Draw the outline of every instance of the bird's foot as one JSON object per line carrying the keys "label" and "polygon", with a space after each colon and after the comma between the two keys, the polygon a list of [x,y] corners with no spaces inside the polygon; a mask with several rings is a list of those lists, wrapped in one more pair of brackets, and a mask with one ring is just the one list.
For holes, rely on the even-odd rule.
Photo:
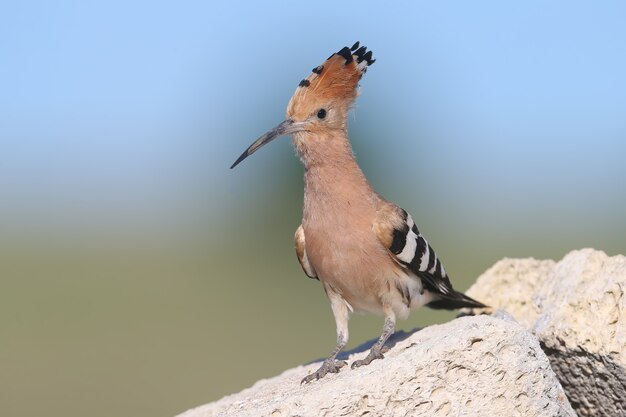
{"label": "bird's foot", "polygon": [[385,357],[384,356],[381,349],[372,348],[368,354],[364,359],[354,361],[351,365],[351,369],[354,369],[361,366],[368,365],[374,360],[377,359],[382,359]]}
{"label": "bird's foot", "polygon": [[321,367],[316,371],[302,379],[301,384],[313,382],[311,381],[316,380],[323,378],[326,374],[331,373],[338,373],[341,368],[347,364],[345,361],[341,361],[330,358],[327,358],[323,363]]}

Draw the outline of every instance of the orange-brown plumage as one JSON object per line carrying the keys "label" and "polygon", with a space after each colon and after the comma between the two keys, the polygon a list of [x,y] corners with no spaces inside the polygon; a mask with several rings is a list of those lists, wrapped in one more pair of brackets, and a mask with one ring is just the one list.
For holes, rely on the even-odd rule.
{"label": "orange-brown plumage", "polygon": [[357,85],[362,74],[354,60],[347,64],[343,56],[335,54],[318,67],[319,73],[313,72],[304,80],[309,83],[303,83],[298,87],[287,108],[287,114],[293,117],[297,120],[306,118],[323,105],[349,106],[357,96]]}

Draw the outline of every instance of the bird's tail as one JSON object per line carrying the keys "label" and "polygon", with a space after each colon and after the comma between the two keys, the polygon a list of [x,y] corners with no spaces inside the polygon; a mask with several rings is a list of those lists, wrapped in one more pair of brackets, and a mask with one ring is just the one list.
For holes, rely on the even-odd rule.
{"label": "bird's tail", "polygon": [[438,294],[439,298],[427,304],[427,307],[435,309],[443,309],[450,310],[464,308],[483,308],[488,307],[482,303],[471,298],[463,293],[452,290],[452,292],[448,294]]}

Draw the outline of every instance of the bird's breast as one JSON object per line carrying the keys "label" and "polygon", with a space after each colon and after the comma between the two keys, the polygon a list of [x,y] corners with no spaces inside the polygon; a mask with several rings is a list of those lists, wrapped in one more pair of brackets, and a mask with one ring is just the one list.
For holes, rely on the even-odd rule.
{"label": "bird's breast", "polygon": [[368,197],[361,197],[354,195],[340,197],[324,195],[305,195],[305,209],[302,223],[306,240],[307,255],[324,286],[329,286],[338,293],[356,309],[372,312],[382,312],[381,295],[388,291],[393,274],[397,267],[379,241],[372,227],[376,213],[374,204],[369,201]]}

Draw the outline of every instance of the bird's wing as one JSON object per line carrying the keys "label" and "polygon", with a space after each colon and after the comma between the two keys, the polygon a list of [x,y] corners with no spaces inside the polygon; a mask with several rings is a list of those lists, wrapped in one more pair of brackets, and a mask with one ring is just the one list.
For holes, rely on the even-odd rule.
{"label": "bird's wing", "polygon": [[409,270],[422,279],[426,289],[436,294],[447,296],[455,294],[444,267],[432,248],[420,233],[412,218],[406,211],[395,205],[385,201],[377,211],[376,219],[373,226],[375,232],[378,238],[388,251],[394,260],[405,269]]}
{"label": "bird's wing", "polygon": [[295,235],[295,247],[297,256],[303,270],[308,277],[314,279],[318,279],[317,274],[313,267],[310,263],[307,256],[305,243],[305,239],[304,230],[301,224],[297,229]]}

